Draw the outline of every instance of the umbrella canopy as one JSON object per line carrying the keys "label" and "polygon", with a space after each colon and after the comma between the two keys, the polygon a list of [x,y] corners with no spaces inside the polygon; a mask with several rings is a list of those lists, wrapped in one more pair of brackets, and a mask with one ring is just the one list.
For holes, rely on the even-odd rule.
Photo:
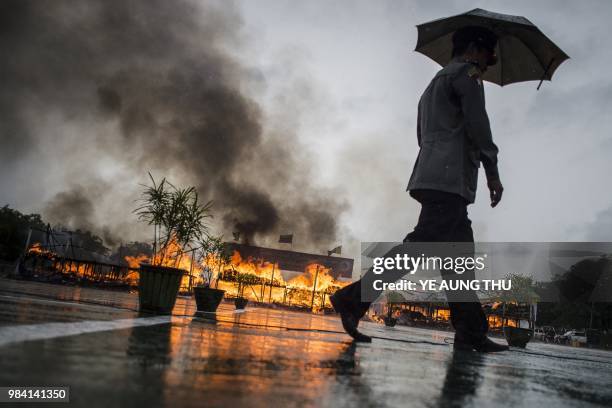
{"label": "umbrella canopy", "polygon": [[442,66],[446,65],[452,58],[452,37],[456,30],[468,26],[479,26],[487,28],[495,33],[499,39],[495,50],[498,57],[498,63],[488,68],[482,79],[503,86],[511,83],[534,80],[551,80],[553,74],[562,62],[569,58],[565,53],[528,20],[523,17],[496,13],[478,8],[462,14],[425,23],[417,26],[418,32],[418,42],[415,50],[431,58]]}

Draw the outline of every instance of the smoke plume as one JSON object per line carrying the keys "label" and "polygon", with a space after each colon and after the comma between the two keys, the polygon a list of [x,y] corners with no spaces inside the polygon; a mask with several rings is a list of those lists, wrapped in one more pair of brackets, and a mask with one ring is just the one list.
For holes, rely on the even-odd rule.
{"label": "smoke plume", "polygon": [[204,198],[214,200],[215,219],[226,236],[238,229],[250,242],[271,243],[278,233],[293,233],[302,245],[319,248],[335,241],[339,217],[347,206],[334,197],[334,192],[321,189],[310,183],[313,164],[292,132],[273,132],[274,124],[267,124],[258,102],[247,92],[250,68],[231,56],[244,47],[241,17],[231,2],[204,2],[154,0],[44,1],[8,0],[0,3],[0,72],[2,80],[0,103],[1,171],[15,174],[26,162],[28,170],[41,179],[30,181],[38,188],[60,185],[67,187],[50,198],[41,209],[53,221],[76,228],[91,228],[105,234],[108,242],[127,233],[124,220],[133,219],[132,209],[138,182],[145,182],[148,170],[158,177],[167,176],[177,184],[195,184]]}

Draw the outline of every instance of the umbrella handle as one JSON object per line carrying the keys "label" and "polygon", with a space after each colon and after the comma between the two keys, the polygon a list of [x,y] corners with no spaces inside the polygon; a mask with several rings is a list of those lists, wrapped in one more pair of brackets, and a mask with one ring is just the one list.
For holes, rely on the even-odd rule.
{"label": "umbrella handle", "polygon": [[554,56],[550,61],[544,72],[538,85],[536,90],[539,90],[548,72],[551,67],[554,60]]}

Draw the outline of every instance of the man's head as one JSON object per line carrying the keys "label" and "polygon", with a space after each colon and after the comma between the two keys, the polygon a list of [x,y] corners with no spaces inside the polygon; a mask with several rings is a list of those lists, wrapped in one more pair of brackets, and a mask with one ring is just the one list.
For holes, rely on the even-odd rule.
{"label": "man's head", "polygon": [[492,31],[486,28],[477,26],[468,26],[460,29],[455,32],[452,37],[453,47],[452,57],[464,57],[467,61],[471,61],[477,63],[483,72],[491,65],[495,65],[497,61],[497,57],[495,53],[495,49],[498,38]]}

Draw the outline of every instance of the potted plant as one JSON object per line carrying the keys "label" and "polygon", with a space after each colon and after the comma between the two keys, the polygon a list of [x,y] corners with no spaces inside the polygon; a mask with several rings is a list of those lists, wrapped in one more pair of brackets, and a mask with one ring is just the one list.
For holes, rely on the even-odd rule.
{"label": "potted plant", "polygon": [[235,298],[234,302],[236,310],[243,310],[245,309],[247,304],[248,304],[248,299],[242,296],[240,297]]}
{"label": "potted plant", "polygon": [[[525,348],[527,343],[533,338],[535,326],[533,315],[533,305],[540,299],[535,290],[535,285],[531,277],[518,274],[509,274],[506,278],[512,281],[512,289],[509,291],[502,291],[499,297],[502,303],[502,323],[504,336],[510,346]],[[512,309],[515,313],[509,313],[520,320],[524,313],[521,313],[521,304],[528,304],[528,314],[527,319],[529,324],[529,328],[513,327],[506,324],[508,309]]]}
{"label": "potted plant", "polygon": [[[218,278],[218,273],[223,265],[229,263],[230,257],[225,244],[223,242],[221,237],[211,237],[201,242],[200,255],[200,261],[204,260],[207,262],[199,262],[202,266],[202,271],[200,275],[203,282],[193,288],[198,312],[215,312],[223,298],[225,291],[218,289],[212,287],[212,282]],[[217,265],[217,274],[214,269],[211,265]]]}
{"label": "potted plant", "polygon": [[149,173],[152,185],[145,185],[140,200],[142,205],[135,210],[139,220],[153,226],[153,255],[149,263],[141,263],[139,273],[139,300],[140,310],[164,314],[169,314],[173,309],[183,276],[189,272],[178,268],[187,248],[196,242],[203,240],[208,234],[207,218],[212,217],[211,212],[212,203],[201,204],[197,192],[194,187],[181,188],[176,187],[164,178],[158,184]]}
{"label": "potted plant", "polygon": [[258,282],[259,278],[254,275],[246,273],[240,273],[236,276],[237,290],[237,297],[234,299],[235,307],[238,310],[244,309],[248,303],[248,298],[244,297],[244,292],[245,288]]}

